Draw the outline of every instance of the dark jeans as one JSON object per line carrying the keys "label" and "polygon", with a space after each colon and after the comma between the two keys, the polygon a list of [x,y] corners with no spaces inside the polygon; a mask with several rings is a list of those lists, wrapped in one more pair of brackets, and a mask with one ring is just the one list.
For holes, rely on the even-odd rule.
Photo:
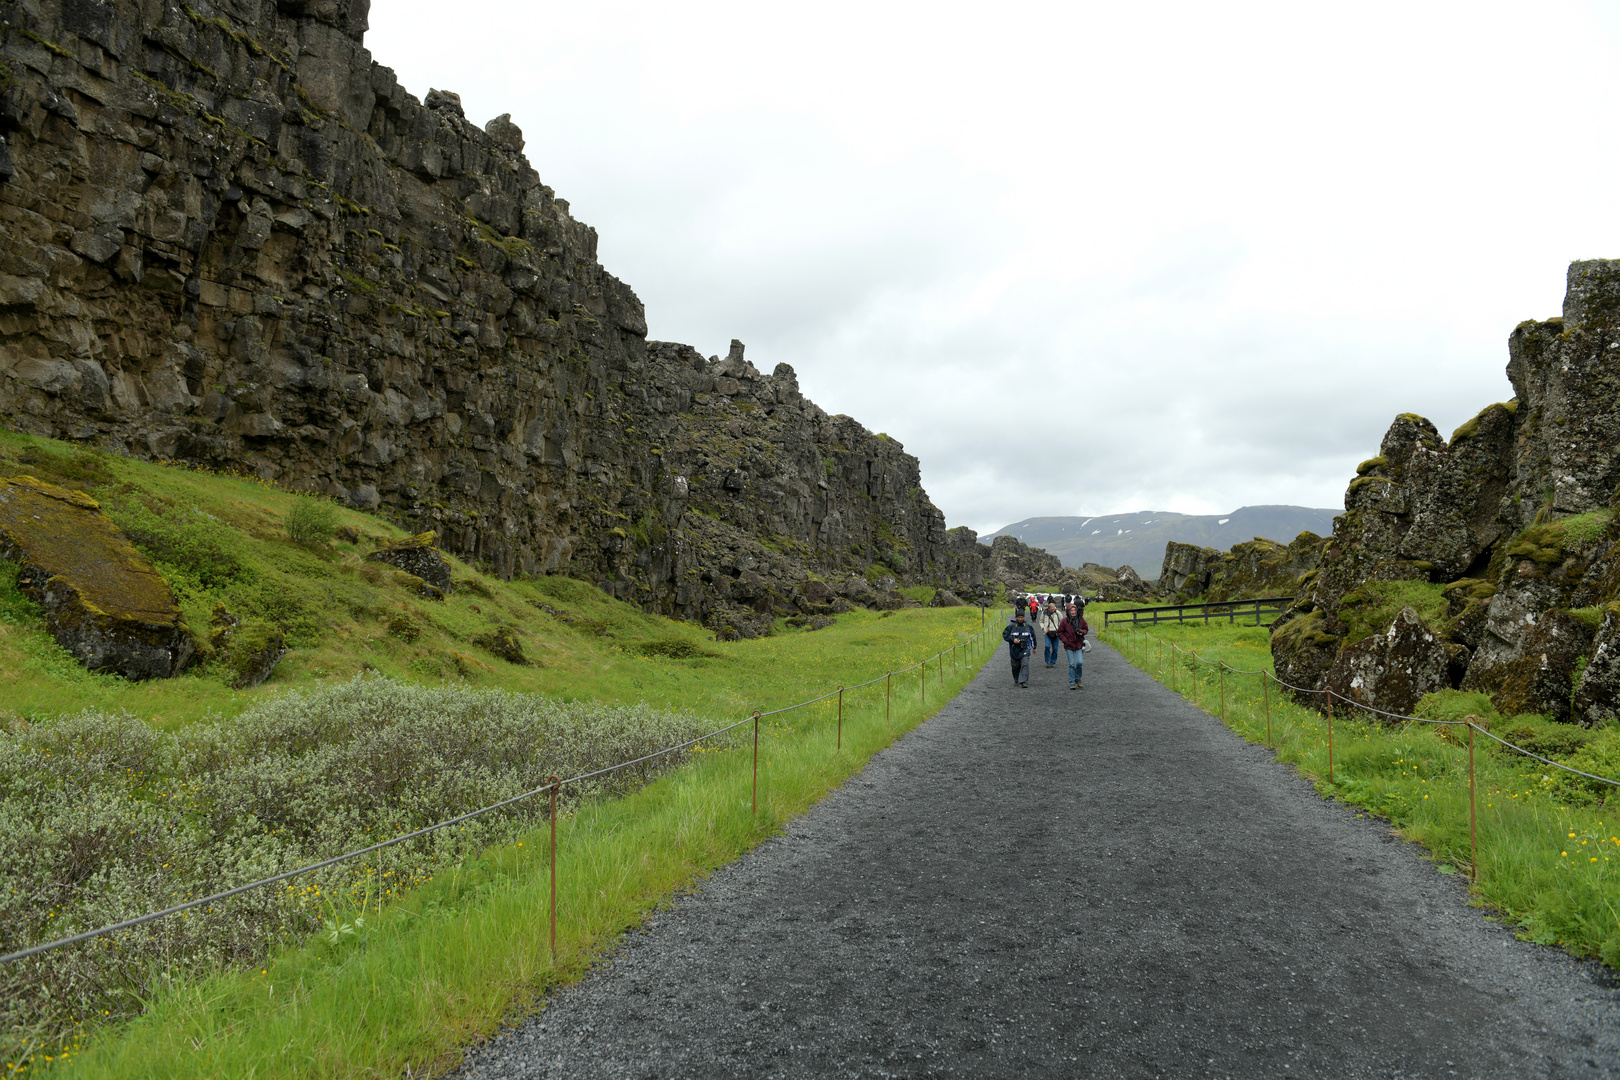
{"label": "dark jeans", "polygon": [[1024,685],[1028,685],[1030,656],[1026,654],[1011,657],[1012,674],[1015,682]]}
{"label": "dark jeans", "polygon": [[1049,665],[1054,665],[1057,661],[1059,653],[1060,643],[1060,639],[1055,635],[1047,635],[1045,638],[1045,646],[1044,661]]}

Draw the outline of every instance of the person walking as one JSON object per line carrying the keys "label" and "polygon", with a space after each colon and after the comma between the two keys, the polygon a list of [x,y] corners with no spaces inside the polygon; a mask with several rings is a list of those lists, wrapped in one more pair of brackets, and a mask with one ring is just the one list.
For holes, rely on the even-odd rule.
{"label": "person walking", "polygon": [[1036,594],[1031,594],[1028,599],[1027,609],[1028,615],[1028,624],[1033,632],[1037,628],[1041,606],[1040,597]]}
{"label": "person walking", "polygon": [[1067,614],[1059,623],[1057,635],[1065,650],[1068,663],[1068,676],[1070,689],[1082,689],[1083,667],[1083,653],[1090,628],[1081,614],[1078,605],[1070,603]]}
{"label": "person walking", "polygon": [[1049,668],[1056,668],[1059,650],[1058,628],[1062,620],[1056,605],[1050,601],[1042,607],[1039,620],[1039,627],[1045,638],[1045,650],[1044,655],[1045,665]]}
{"label": "person walking", "polygon": [[1025,615],[1023,611],[1017,611],[1013,622],[1004,629],[1003,638],[1009,645],[1009,654],[1015,687],[1027,688],[1029,677],[1029,663],[1035,647],[1035,635],[1025,622]]}

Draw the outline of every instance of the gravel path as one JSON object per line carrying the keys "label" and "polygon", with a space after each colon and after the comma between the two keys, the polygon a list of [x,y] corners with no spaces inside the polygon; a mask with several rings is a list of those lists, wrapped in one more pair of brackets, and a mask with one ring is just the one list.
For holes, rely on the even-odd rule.
{"label": "gravel path", "polygon": [[1068,692],[1064,670],[1036,666],[1030,690],[1015,690],[999,653],[957,699],[798,821],[627,938],[615,958],[525,1024],[468,1053],[463,1080],[516,1077],[1126,1076],[1131,1077],[1620,1077],[1620,995],[1602,969],[1520,941],[1467,905],[1463,882],[1443,876],[1380,823],[1323,800],[1290,772],[1099,645],[1087,661],[1086,690]]}

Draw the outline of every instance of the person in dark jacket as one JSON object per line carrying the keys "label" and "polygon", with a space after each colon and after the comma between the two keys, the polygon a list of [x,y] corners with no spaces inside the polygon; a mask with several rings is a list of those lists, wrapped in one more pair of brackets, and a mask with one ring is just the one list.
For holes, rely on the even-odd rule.
{"label": "person in dark jacket", "polygon": [[1030,660],[1035,649],[1036,641],[1033,631],[1025,624],[1025,613],[1021,610],[1016,612],[1014,622],[1004,629],[1003,638],[1009,645],[1009,653],[1015,685],[1024,688],[1028,686]]}
{"label": "person in dark jacket", "polygon": [[1068,607],[1068,613],[1058,626],[1057,635],[1064,648],[1068,662],[1069,689],[1082,689],[1083,665],[1083,650],[1089,630],[1089,626],[1081,614],[1078,606],[1071,603]]}

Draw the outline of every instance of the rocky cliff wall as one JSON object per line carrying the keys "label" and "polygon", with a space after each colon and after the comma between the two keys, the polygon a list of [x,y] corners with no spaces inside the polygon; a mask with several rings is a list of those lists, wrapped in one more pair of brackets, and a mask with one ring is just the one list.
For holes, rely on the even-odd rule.
{"label": "rocky cliff wall", "polygon": [[648,608],[750,633],[794,604],[799,583],[883,562],[901,579],[976,588],[991,563],[967,530],[950,531],[922,488],[916,458],[848,417],[830,416],[802,396],[790,366],[759,372],[736,343],[724,361],[683,345],[648,341],[642,303],[596,261],[596,237],[538,177],[509,115],[475,126],[450,92],[414,99],[362,45],[369,0],[5,0],[0,10],[0,419],[19,430],[256,474],[290,488],[318,491],[440,535],[443,546],[503,573],[568,571]]}
{"label": "rocky cliff wall", "polygon": [[1572,263],[1562,318],[1520,324],[1510,337],[1508,371],[1516,399],[1486,408],[1446,440],[1422,417],[1404,413],[1393,422],[1376,456],[1363,463],[1346,491],[1345,506],[1293,610],[1277,626],[1271,642],[1279,676],[1298,685],[1335,691],[1393,711],[1408,711],[1424,692],[1448,686],[1489,691],[1503,713],[1538,712],[1589,723],[1620,715],[1620,564],[1620,530],[1615,516],[1620,475],[1620,260]]}

